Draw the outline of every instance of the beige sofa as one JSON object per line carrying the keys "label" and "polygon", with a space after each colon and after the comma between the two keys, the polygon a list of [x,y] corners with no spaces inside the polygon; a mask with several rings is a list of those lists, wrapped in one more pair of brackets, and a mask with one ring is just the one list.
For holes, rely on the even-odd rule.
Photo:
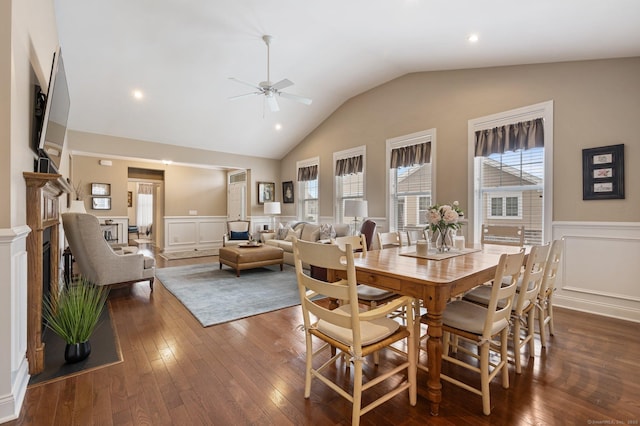
{"label": "beige sofa", "polygon": [[[296,233],[296,237],[305,241],[320,242],[325,239],[328,242],[330,238],[349,235],[350,229],[349,224],[315,224],[304,222],[299,222],[289,228]],[[284,262],[290,265],[294,265],[292,235],[290,230],[285,237],[284,232],[276,232],[275,238],[270,239],[265,241],[265,244],[276,247],[282,248],[284,252]],[[325,234],[321,234],[321,230],[326,231],[326,225],[331,225],[335,233],[332,237]],[[282,238],[278,238],[279,233]]]}

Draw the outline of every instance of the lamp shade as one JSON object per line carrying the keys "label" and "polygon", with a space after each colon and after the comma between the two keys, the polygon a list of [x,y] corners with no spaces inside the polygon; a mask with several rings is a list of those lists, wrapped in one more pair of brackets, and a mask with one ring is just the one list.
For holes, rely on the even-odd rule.
{"label": "lamp shade", "polygon": [[271,215],[276,215],[281,213],[281,209],[280,202],[265,202],[264,205],[264,214]]}
{"label": "lamp shade", "polygon": [[345,211],[344,215],[348,217],[352,217],[356,218],[360,217],[362,218],[368,216],[368,202],[363,200],[345,200]]}

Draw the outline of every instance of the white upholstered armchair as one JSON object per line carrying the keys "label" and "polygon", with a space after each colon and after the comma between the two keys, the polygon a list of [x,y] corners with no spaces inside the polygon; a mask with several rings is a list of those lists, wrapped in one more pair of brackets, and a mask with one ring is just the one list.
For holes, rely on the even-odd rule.
{"label": "white upholstered armchair", "polygon": [[123,283],[132,283],[142,281],[149,281],[152,291],[155,272],[155,260],[140,253],[130,253],[120,254],[115,251],[104,238],[100,228],[99,221],[96,216],[85,213],[63,213],[62,217],[64,232],[70,248],[82,276],[97,285],[107,285]]}
{"label": "white upholstered armchair", "polygon": [[237,245],[238,244],[246,243],[249,241],[250,233],[250,221],[244,220],[234,220],[227,222],[227,232],[223,236],[223,246]]}

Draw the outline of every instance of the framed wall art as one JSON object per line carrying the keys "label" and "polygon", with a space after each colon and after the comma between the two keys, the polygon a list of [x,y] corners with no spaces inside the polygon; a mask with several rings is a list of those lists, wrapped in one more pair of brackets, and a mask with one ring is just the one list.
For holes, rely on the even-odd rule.
{"label": "framed wall art", "polygon": [[271,182],[258,182],[258,204],[264,204],[264,202],[271,202],[275,201],[275,183]]}
{"label": "framed wall art", "polygon": [[133,207],[133,195],[132,191],[128,191],[127,198],[127,206],[129,207]]}
{"label": "framed wall art", "polygon": [[615,145],[586,149],[582,149],[583,169],[583,200],[620,199],[625,199],[624,188],[624,144]]}
{"label": "framed wall art", "polygon": [[111,198],[109,197],[92,197],[92,209],[95,210],[110,210],[111,208]]}
{"label": "framed wall art", "polygon": [[294,201],[294,190],[293,183],[292,181],[282,182],[283,192],[283,203],[293,203]]}
{"label": "framed wall art", "polygon": [[107,196],[111,195],[110,193],[111,185],[106,183],[92,183],[91,186],[91,195],[98,196]]}

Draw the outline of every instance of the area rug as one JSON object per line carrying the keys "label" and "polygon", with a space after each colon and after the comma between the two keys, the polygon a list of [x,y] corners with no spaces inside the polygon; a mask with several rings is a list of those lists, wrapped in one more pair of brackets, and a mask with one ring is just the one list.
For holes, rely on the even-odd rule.
{"label": "area rug", "polygon": [[211,326],[300,304],[295,269],[288,265],[284,265],[284,271],[279,271],[279,266],[265,267],[241,271],[241,277],[236,277],[236,271],[225,266],[220,271],[218,262],[214,263],[156,269],[156,277],[194,316],[205,327]]}
{"label": "area rug", "polygon": [[161,253],[160,256],[167,260],[173,260],[194,258],[210,256],[216,256],[220,253],[218,249],[209,249],[205,250],[194,250],[173,252]]}
{"label": "area rug", "polygon": [[91,353],[88,358],[80,362],[72,364],[66,364],[64,358],[65,342],[49,329],[45,329],[43,340],[45,344],[44,372],[31,376],[29,386],[39,385],[64,379],[118,363],[123,361],[117,333],[111,319],[109,301],[100,318],[99,324],[90,339]]}

